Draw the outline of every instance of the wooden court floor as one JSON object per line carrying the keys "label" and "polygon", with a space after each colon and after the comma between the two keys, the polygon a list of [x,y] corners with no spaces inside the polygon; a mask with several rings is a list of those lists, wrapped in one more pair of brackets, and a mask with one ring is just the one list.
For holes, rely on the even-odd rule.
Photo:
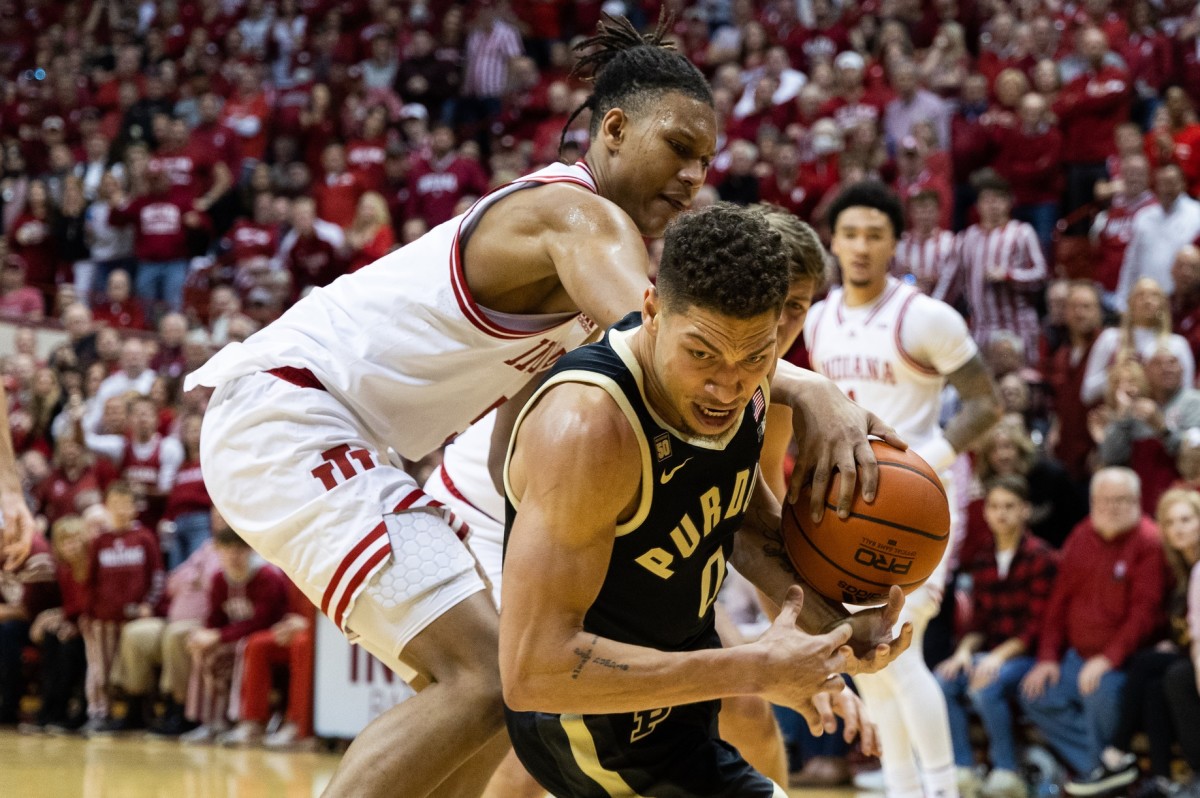
{"label": "wooden court floor", "polygon": [[[208,746],[189,746],[170,741],[123,738],[95,740],[22,735],[6,730],[0,732],[0,796],[7,798],[317,798],[328,782],[338,762],[337,755],[325,753],[276,753],[258,749],[232,749]],[[791,791],[798,798],[849,798],[857,794],[852,790]]]}

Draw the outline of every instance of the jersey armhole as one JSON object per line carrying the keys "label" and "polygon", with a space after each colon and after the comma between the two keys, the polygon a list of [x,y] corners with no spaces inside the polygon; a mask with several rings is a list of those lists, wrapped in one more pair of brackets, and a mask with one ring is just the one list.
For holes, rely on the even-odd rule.
{"label": "jersey armhole", "polygon": [[903,346],[902,331],[905,317],[910,305],[918,298],[919,294],[915,292],[903,302],[897,315],[897,319],[894,331],[894,341],[897,351],[907,365],[922,374],[930,376],[941,376],[937,369],[920,362]]}
{"label": "jersey armhole", "polygon": [[616,525],[616,536],[620,537],[633,531],[640,526],[648,515],[652,504],[654,482],[650,449],[641,421],[625,393],[615,381],[605,375],[583,370],[568,370],[555,375],[535,392],[517,418],[510,440],[503,471],[505,493],[514,510],[519,511],[519,503],[511,487],[509,475],[512,455],[517,434],[527,414],[550,388],[563,383],[580,383],[598,387],[610,396],[620,409],[631,426],[638,443],[641,462],[641,475],[640,498],[637,509],[631,518]]}

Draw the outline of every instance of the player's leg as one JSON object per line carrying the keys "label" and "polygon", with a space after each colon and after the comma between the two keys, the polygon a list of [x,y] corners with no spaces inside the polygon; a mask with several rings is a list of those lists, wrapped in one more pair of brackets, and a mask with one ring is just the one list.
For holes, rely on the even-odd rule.
{"label": "player's leg", "polygon": [[[395,795],[397,785],[403,785],[404,796],[478,795],[498,762],[504,747],[493,756],[476,757],[502,730],[503,713],[499,685],[498,648],[498,619],[486,595],[479,591],[441,615],[404,646],[403,662],[431,682],[416,695],[382,714],[360,733],[346,752],[325,796]],[[358,642],[387,665],[399,664],[394,650],[378,646],[365,630],[390,623],[385,614],[366,596],[352,614],[347,625],[365,636]],[[452,774],[451,793],[437,790]]]}
{"label": "player's leg", "polygon": [[[448,486],[443,467],[436,469],[424,486],[425,493],[446,505],[471,528],[471,533],[467,542],[486,578],[490,582],[493,600],[499,606],[502,577],[503,543],[503,524],[469,502],[464,495],[461,473],[453,492]],[[512,750],[505,733],[501,738],[505,754],[483,792],[482,798],[540,798],[547,793],[526,770]],[[474,483],[482,480],[485,474],[474,474]]]}
{"label": "player's leg", "polygon": [[215,505],[252,546],[277,565],[340,627],[395,671],[428,686],[417,696],[377,719],[351,748],[329,787],[329,795],[403,794],[415,798],[426,796],[473,757],[503,726],[497,658],[497,617],[470,555],[450,525],[458,522],[434,507],[406,473],[394,465],[385,448],[368,437],[352,414],[323,390],[297,387],[267,374],[255,374],[219,388],[206,412],[202,449],[206,462],[222,463],[223,478],[210,489]]}
{"label": "player's leg", "polygon": [[923,791],[939,798],[957,796],[956,773],[944,693],[923,659],[922,636],[928,620],[936,611],[937,603],[920,595],[924,587],[911,594],[901,619],[913,622],[913,645],[883,671],[854,677],[869,711],[879,727],[883,769],[889,795],[920,795]]}

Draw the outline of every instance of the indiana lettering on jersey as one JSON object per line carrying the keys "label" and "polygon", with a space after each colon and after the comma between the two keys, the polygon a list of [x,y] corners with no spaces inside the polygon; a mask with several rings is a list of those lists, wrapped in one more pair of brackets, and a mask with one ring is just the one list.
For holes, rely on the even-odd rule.
{"label": "indiana lettering on jersey", "polygon": [[530,374],[537,374],[550,368],[566,353],[566,350],[559,342],[544,338],[529,350],[517,356],[505,361],[505,363],[520,371]]}
{"label": "indiana lettering on jersey", "polygon": [[897,381],[891,361],[880,357],[853,355],[829,357],[821,362],[820,373],[836,382],[843,380],[858,380],[895,385]]}
{"label": "indiana lettering on jersey", "polygon": [[634,559],[637,563],[662,579],[670,579],[675,573],[673,566],[677,559],[688,560],[697,550],[700,543],[723,519],[731,519],[745,512],[752,498],[752,470],[744,469],[737,473],[732,489],[724,496],[719,486],[713,486],[700,496],[698,513],[694,518],[692,512],[686,513],[668,535],[669,541],[667,545],[654,547]]}
{"label": "indiana lettering on jersey", "polygon": [[101,549],[97,555],[101,567],[112,568],[139,565],[143,565],[146,561],[146,552],[142,546],[126,547],[123,542],[117,540],[112,547]]}

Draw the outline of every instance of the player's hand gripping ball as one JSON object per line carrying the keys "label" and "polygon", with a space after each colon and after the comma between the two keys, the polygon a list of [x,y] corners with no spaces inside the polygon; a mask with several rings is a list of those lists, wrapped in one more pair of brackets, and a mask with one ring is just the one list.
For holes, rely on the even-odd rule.
{"label": "player's hand gripping ball", "polygon": [[[906,595],[924,583],[941,561],[949,539],[950,517],[946,493],[938,476],[924,460],[910,450],[900,451],[880,441],[870,442],[880,469],[875,502],[868,504],[857,493],[848,519],[838,518],[835,502],[826,498],[826,511],[818,524],[813,522],[808,511],[810,495],[806,488],[795,503],[784,505],[782,523],[783,540],[794,567],[811,587],[828,598],[845,603],[868,606],[885,603],[891,585],[899,585]],[[836,474],[829,484],[829,498],[838,496],[840,476]]]}

